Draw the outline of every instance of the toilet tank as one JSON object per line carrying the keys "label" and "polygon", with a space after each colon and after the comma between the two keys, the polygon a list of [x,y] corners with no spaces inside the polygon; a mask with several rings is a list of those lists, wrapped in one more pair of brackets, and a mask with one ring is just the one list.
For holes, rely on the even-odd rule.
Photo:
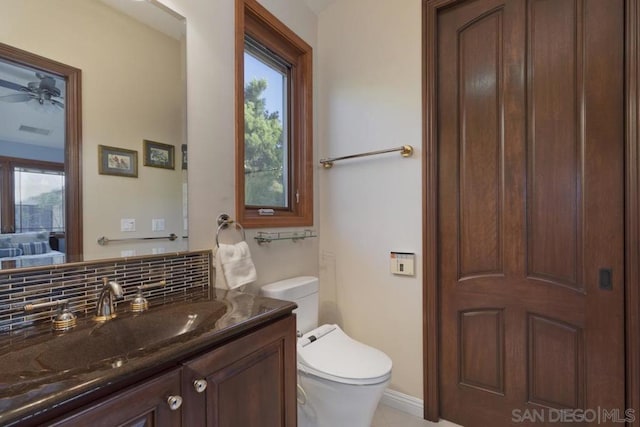
{"label": "toilet tank", "polygon": [[297,330],[303,334],[317,327],[318,319],[318,278],[310,276],[301,276],[287,279],[265,285],[261,289],[261,294],[266,297],[296,302],[299,307],[294,311],[297,316]]}

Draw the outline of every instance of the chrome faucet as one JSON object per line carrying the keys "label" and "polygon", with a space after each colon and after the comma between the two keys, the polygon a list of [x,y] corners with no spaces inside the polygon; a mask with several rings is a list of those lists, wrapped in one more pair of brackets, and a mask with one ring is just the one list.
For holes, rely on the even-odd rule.
{"label": "chrome faucet", "polygon": [[103,285],[98,298],[96,313],[94,320],[102,322],[112,319],[116,317],[114,301],[123,297],[123,291],[121,286],[117,282],[108,280],[105,276],[103,279]]}

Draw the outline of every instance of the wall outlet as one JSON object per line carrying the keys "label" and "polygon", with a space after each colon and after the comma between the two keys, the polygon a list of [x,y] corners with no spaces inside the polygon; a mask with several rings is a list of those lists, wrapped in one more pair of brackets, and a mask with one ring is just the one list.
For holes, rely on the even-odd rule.
{"label": "wall outlet", "polygon": [[122,218],[121,221],[121,232],[134,232],[136,229],[136,220],[131,218]]}
{"label": "wall outlet", "polygon": [[392,274],[413,276],[415,273],[415,253],[399,252],[390,252],[390,270]]}
{"label": "wall outlet", "polygon": [[164,218],[160,218],[158,219],[152,219],[152,231],[164,231],[165,229],[165,220]]}

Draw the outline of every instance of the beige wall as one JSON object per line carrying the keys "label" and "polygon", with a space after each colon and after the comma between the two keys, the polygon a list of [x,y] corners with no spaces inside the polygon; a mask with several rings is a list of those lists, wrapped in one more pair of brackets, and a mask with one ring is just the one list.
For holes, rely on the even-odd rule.
{"label": "beige wall", "polygon": [[[82,70],[82,118],[84,246],[84,259],[93,259],[120,256],[124,246],[117,244],[101,247],[95,242],[100,235],[111,238],[139,236],[167,235],[172,232],[182,236],[182,179],[180,147],[183,141],[182,107],[183,95],[180,42],[145,26],[97,1],[77,0],[42,1],[38,0],[3,0],[0,18],[0,40],[5,43],[75,67]],[[98,144],[138,150],[138,179],[98,175]],[[177,169],[169,170],[143,166],[143,138],[175,145]],[[151,244],[139,244],[128,247],[138,254],[149,253],[154,249],[167,251],[182,248],[181,242],[158,241]],[[120,218],[136,218],[136,233],[120,233]],[[153,233],[151,229],[151,218],[164,218],[166,231]]]}
{"label": "beige wall", "polygon": [[[336,164],[333,169],[320,172],[321,243],[320,264],[324,321],[338,320],[352,337],[383,350],[392,358],[394,366],[390,388],[422,399],[422,364],[421,177],[421,0],[387,1],[339,0],[319,14],[318,53],[319,60],[318,83],[319,157],[343,155],[410,144],[417,148],[413,158],[402,159],[397,153]],[[389,273],[389,251],[416,252],[417,275],[411,277],[395,276]]]}
{"label": "beige wall", "polygon": [[[263,4],[314,47],[315,115],[315,159],[330,156],[410,144],[417,148],[414,158],[406,160],[394,155],[338,165],[330,172],[315,168],[316,196],[315,227],[321,238],[302,243],[275,242],[264,248],[253,244],[254,231],[247,232],[261,284],[281,278],[302,274],[319,274],[321,278],[322,321],[337,321],[355,338],[384,350],[395,361],[391,388],[422,399],[421,254],[421,224],[420,157],[421,153],[420,0],[369,2],[365,0],[342,0],[333,4],[316,18],[300,0],[262,0]],[[214,221],[219,212],[234,212],[234,172],[233,49],[234,0],[214,1],[163,0],[188,19],[188,94],[190,161],[189,179],[190,249],[210,248],[213,244],[215,229]],[[417,274],[413,277],[394,277],[388,272],[389,254],[393,250],[417,252]]]}
{"label": "beige wall", "polygon": [[[223,212],[235,216],[234,123],[234,17],[234,0],[199,1],[187,0],[162,0],[165,4],[187,18],[188,129],[189,149],[189,249],[206,249],[215,246],[216,217]],[[302,242],[273,242],[267,247],[259,247],[253,238],[258,230],[247,230],[246,235],[258,273],[258,285],[297,275],[318,275],[318,239],[312,239]],[[260,2],[312,46],[316,48],[317,17],[299,0],[264,0]],[[221,240],[227,239],[231,241],[238,238],[226,231]],[[315,228],[318,229],[318,212],[316,203]],[[318,200],[316,179],[315,202]]]}

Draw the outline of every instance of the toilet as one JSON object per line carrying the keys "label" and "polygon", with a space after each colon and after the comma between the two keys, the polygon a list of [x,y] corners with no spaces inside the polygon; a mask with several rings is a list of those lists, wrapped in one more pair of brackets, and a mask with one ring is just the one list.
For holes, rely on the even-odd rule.
{"label": "toilet", "polygon": [[380,399],[390,380],[392,364],[391,359],[383,352],[352,339],[336,324],[326,324],[318,327],[318,278],[308,276],[287,279],[263,286],[261,292],[263,296],[296,302],[298,306],[296,310],[298,335],[297,346],[298,390],[298,425],[302,427],[370,427],[376,409]]}

